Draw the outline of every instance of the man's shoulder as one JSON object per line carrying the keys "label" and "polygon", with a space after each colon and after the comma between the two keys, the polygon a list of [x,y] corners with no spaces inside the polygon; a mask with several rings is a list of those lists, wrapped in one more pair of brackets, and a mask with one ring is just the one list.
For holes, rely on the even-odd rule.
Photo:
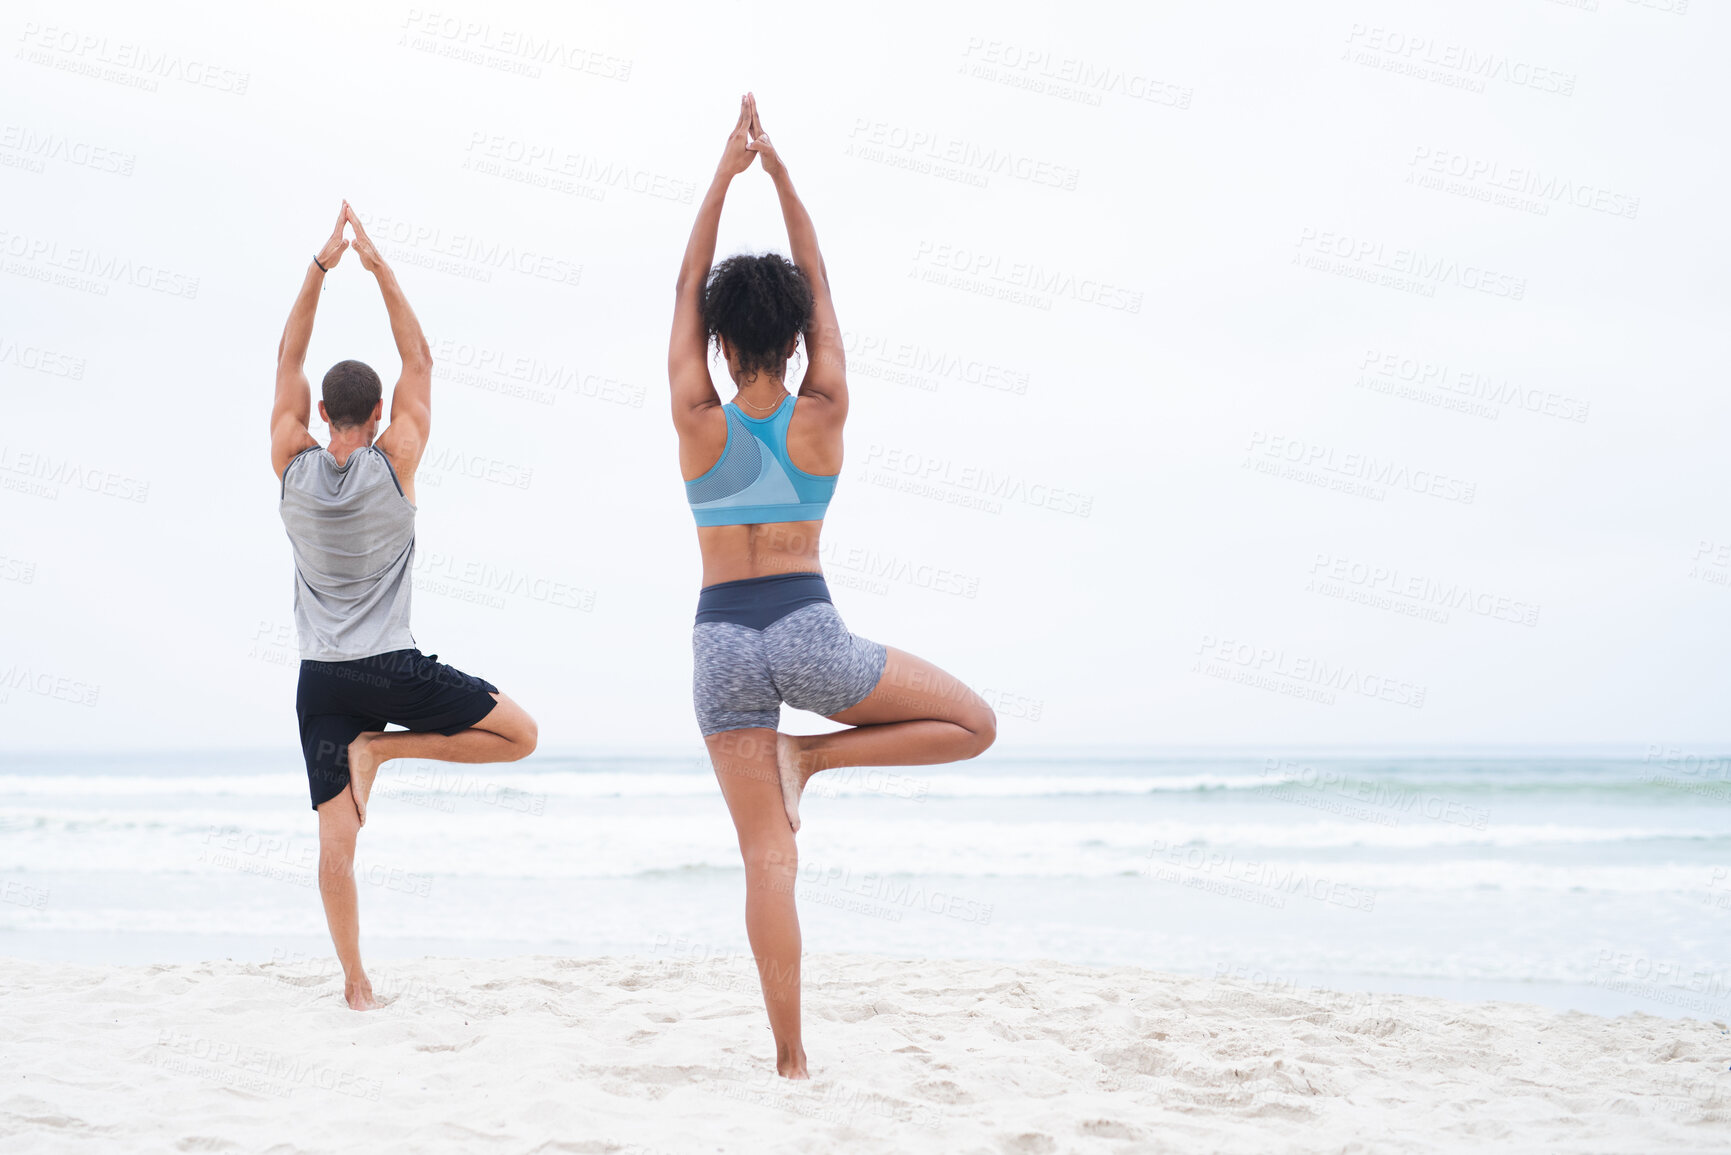
{"label": "man's shoulder", "polygon": [[285,485],[292,474],[305,472],[309,460],[316,461],[320,452],[325,448],[320,443],[314,442],[295,452],[284,465],[281,475]]}
{"label": "man's shoulder", "polygon": [[273,467],[279,477],[285,476],[289,467],[301,456],[320,445],[304,425],[286,418],[273,426],[271,442],[271,458]]}

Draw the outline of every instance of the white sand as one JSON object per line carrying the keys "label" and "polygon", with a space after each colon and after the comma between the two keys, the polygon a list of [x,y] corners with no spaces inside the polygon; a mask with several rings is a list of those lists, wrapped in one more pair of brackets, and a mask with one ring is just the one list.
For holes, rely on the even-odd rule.
{"label": "white sand", "polygon": [[1422,997],[1286,994],[1140,970],[808,956],[805,1025],[814,1081],[796,1086],[773,1078],[771,1041],[753,982],[736,961],[716,966],[643,959],[428,960],[375,964],[374,985],[394,1003],[364,1016],[345,1009],[329,963],[78,968],[0,959],[0,1151],[97,1151],[832,1152],[1190,1152],[1516,1150],[1619,1152],[1731,1150],[1731,1037],[1718,1025],[1637,1015],[1608,1019],[1517,1004],[1466,1004]]}

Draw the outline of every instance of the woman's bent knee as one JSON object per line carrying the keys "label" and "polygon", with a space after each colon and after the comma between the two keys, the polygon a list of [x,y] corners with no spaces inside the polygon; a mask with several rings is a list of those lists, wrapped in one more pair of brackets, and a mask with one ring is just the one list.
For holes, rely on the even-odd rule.
{"label": "woman's bent knee", "polygon": [[967,721],[967,727],[973,736],[968,757],[976,757],[992,746],[996,736],[996,715],[992,708],[981,703],[977,712]]}
{"label": "woman's bent knee", "polygon": [[796,845],[791,837],[784,839],[773,839],[756,842],[740,847],[749,885],[758,882],[795,878],[798,870],[798,858]]}

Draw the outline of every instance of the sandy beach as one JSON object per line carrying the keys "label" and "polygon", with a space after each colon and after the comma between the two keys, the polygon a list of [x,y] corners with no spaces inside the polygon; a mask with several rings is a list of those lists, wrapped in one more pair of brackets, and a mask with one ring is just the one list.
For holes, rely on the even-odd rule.
{"label": "sandy beach", "polygon": [[806,1042],[815,1078],[797,1086],[773,1077],[770,1036],[745,960],[520,957],[497,960],[426,959],[375,964],[372,978],[389,1005],[369,1015],[347,1011],[329,958],[106,968],[0,961],[0,1145],[11,1151],[380,1151],[857,1152],[1439,1151],[1497,1149],[1599,1152],[1731,1150],[1731,1038],[1720,1024],[1630,1014],[1614,1019],[1512,1003],[1469,1004],[1407,995],[1349,994],[1113,968],[812,955],[806,960]]}

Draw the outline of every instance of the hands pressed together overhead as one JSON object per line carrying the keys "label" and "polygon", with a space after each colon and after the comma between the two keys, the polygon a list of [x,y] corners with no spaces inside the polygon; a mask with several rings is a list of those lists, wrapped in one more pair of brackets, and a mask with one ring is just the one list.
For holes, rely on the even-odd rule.
{"label": "hands pressed together overhead", "polygon": [[749,167],[753,159],[761,159],[762,168],[773,178],[786,172],[784,165],[763,128],[753,94],[747,93],[742,97],[739,118],[726,144],[720,167],[723,172],[731,176],[742,172]]}
{"label": "hands pressed together overhead", "polygon": [[[320,267],[327,272],[336,266],[342,256],[352,245],[365,269],[376,274],[384,265],[383,259],[348,202],[344,200],[330,236],[315,256]],[[353,239],[344,236],[345,224],[353,230]]]}
{"label": "hands pressed together overhead", "polygon": [[349,211],[346,200],[339,213],[331,235],[317,253],[315,258],[320,267],[327,271],[335,267],[342,255],[349,247],[350,241],[343,236],[344,225]]}

